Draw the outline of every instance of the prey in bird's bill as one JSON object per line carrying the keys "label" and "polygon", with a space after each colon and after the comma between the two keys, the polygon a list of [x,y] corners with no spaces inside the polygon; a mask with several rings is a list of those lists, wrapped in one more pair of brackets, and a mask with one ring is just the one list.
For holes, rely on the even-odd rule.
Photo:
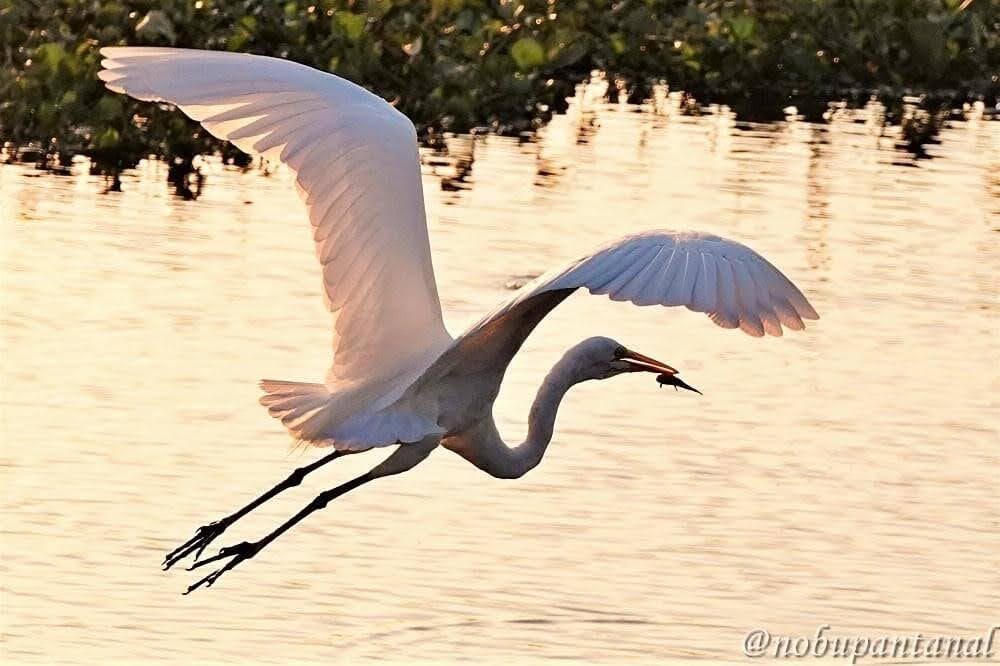
{"label": "prey in bird's bill", "polygon": [[675,390],[682,388],[703,395],[699,390],[689,385],[678,377],[675,373],[662,373],[656,377],[658,383],[661,387],[665,385],[671,385],[675,387]]}

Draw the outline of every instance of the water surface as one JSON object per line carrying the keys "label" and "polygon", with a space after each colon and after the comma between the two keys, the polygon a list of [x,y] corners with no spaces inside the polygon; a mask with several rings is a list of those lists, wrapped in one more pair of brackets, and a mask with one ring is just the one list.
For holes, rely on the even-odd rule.
{"label": "water surface", "polygon": [[[289,453],[287,435],[256,403],[259,377],[319,380],[329,364],[330,339],[308,227],[286,174],[241,173],[209,162],[202,197],[192,202],[170,196],[163,165],[151,161],[124,175],[122,192],[102,194],[103,181],[79,169],[70,177],[46,176],[22,166],[0,167],[2,315],[2,655],[11,662],[354,663],[367,657],[406,661],[660,660],[665,657],[741,658],[742,637],[752,628],[803,636],[828,623],[838,633],[980,633],[1000,616],[1000,493],[998,489],[1000,122],[951,122],[921,161],[897,147],[898,132],[846,116],[825,124],[744,125],[723,111],[692,118],[663,109],[593,104],[556,119],[537,143],[490,136],[452,138],[446,151],[424,151],[424,182],[436,271],[449,326],[454,334],[512,293],[506,288],[627,232],[663,227],[704,229],[752,244],[796,282],[823,316],[807,332],[757,340],[684,310],[634,307],[578,293],[540,325],[510,369],[496,411],[504,436],[520,442],[535,387],[564,350],[585,336],[604,334],[676,366],[705,396],[658,389],[652,376],[629,376],[577,386],[563,404],[553,444],[541,466],[519,482],[493,480],[443,449],[405,476],[380,481],[338,501],[205,591],[181,597],[193,573],[157,571],[163,555],[201,523],[223,516],[316,454]],[[378,452],[336,463],[232,529],[231,541],[258,537],[326,488],[377,462]]]}

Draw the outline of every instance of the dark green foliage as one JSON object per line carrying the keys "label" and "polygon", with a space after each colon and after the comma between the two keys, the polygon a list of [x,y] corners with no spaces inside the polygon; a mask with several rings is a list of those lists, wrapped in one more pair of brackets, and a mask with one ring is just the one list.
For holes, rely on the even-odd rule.
{"label": "dark green foliage", "polygon": [[88,154],[105,169],[117,171],[151,152],[184,163],[199,153],[221,150],[228,159],[240,158],[179,114],[107,93],[97,78],[100,46],[154,44],[241,51],[285,57],[345,76],[396,102],[422,132],[488,126],[499,132],[517,132],[538,127],[594,68],[625,81],[633,99],[645,97],[651,83],[662,79],[706,102],[727,102],[746,118],[780,114],[781,107],[794,103],[808,116],[819,116],[829,100],[865,100],[873,91],[892,103],[908,92],[929,92],[952,101],[975,97],[996,100],[1000,53],[1000,19],[991,0],[976,0],[963,9],[961,0],[741,0],[695,2],[691,0],[483,0],[233,1],[0,0],[0,138],[20,147],[35,142],[43,159],[64,161],[76,151]]}

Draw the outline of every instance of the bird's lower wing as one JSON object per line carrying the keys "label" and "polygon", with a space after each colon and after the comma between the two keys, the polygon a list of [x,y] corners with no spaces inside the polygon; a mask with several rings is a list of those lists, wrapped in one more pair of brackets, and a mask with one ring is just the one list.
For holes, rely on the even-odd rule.
{"label": "bird's lower wing", "polygon": [[491,364],[504,369],[535,326],[554,308],[578,288],[586,288],[592,293],[640,305],[684,306],[693,311],[707,314],[712,321],[725,328],[739,328],[751,336],[782,335],[783,327],[802,331],[805,320],[818,319],[818,315],[798,288],[775,267],[752,249],[737,242],[709,234],[690,232],[654,231],[625,237],[609,244],[588,255],[539,277],[467,330],[424,376],[431,377],[454,371],[467,364]]}
{"label": "bird's lower wing", "polygon": [[782,336],[782,326],[795,330],[803,330],[805,320],[816,320],[819,316],[798,288],[764,257],[741,243],[709,234],[692,232],[653,231],[630,236],[608,244],[595,252],[538,278],[472,328],[469,333],[525,302],[548,292],[586,288],[593,294],[604,294],[617,301],[629,301],[637,305],[683,306],[693,311],[707,314],[712,321],[725,328],[738,328],[755,337],[766,335]]}

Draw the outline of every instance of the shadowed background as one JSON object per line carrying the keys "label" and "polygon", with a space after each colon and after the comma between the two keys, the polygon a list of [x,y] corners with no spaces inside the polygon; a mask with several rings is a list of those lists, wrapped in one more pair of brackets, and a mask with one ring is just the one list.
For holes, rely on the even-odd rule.
{"label": "shadowed background", "polygon": [[[442,131],[466,132],[474,126],[509,135],[539,129],[554,111],[563,111],[575,85],[601,70],[613,84],[609,96],[640,103],[662,81],[704,103],[725,103],[749,120],[781,120],[783,107],[793,106],[809,120],[819,120],[833,101],[862,106],[872,96],[886,105],[889,123],[903,124],[907,140],[920,146],[935,134],[950,109],[979,101],[995,114],[1000,90],[1000,14],[989,0],[606,0],[282,0],[100,0],[0,0],[0,141],[10,141],[18,158],[52,167],[67,166],[75,153],[89,155],[96,171],[116,174],[152,153],[187,168],[195,155],[220,151],[227,160],[243,163],[244,157],[169,109],[140,103],[107,92],[96,77],[102,45],[152,45],[236,51],[286,58],[349,78],[389,100],[414,121],[422,137],[434,139]],[[902,103],[918,95],[922,114],[907,114]]]}

